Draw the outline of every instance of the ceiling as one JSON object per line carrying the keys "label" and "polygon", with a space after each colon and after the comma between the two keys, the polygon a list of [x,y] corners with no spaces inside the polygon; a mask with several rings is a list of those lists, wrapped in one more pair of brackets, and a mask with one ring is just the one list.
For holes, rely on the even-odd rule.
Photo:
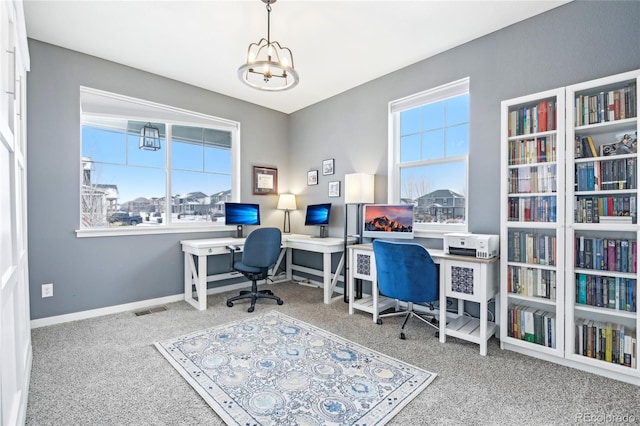
{"label": "ceiling", "polygon": [[263,92],[242,84],[237,77],[237,69],[244,61],[248,45],[267,35],[267,15],[265,4],[258,0],[202,0],[198,1],[138,0],[70,0],[25,0],[23,4],[28,37],[126,65],[286,113],[291,113],[391,72],[564,4],[569,1],[517,0],[503,1],[380,1],[351,0],[347,1],[280,0],[271,7],[271,39],[292,50],[300,81],[298,86],[286,92]]}

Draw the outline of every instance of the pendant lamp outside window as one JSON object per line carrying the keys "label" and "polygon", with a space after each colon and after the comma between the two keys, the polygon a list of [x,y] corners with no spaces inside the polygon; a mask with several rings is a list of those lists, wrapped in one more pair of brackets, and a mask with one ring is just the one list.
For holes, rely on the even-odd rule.
{"label": "pendant lamp outside window", "polygon": [[140,130],[139,148],[147,150],[156,151],[161,148],[160,143],[160,132],[158,128],[151,125],[151,123],[148,123]]}

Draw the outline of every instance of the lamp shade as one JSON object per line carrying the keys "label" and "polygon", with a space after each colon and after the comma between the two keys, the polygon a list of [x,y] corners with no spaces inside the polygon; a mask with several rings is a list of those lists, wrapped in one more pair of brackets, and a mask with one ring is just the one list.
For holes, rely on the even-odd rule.
{"label": "lamp shade", "polygon": [[363,173],[354,173],[345,175],[345,196],[344,200],[345,204],[357,204],[374,203],[374,175]]}
{"label": "lamp shade", "polygon": [[293,194],[280,194],[277,209],[286,210],[296,210],[297,206],[296,205],[295,195]]}

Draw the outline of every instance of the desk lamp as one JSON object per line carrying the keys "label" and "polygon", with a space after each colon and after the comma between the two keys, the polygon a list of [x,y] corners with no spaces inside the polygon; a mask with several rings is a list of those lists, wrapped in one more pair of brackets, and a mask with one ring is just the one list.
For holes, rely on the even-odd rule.
{"label": "desk lamp", "polygon": [[285,210],[284,215],[283,233],[290,233],[290,210],[296,210],[297,206],[296,205],[295,194],[280,194],[277,209]]}
{"label": "desk lamp", "polygon": [[[353,236],[357,238],[357,243],[362,243],[361,204],[374,203],[374,188],[375,176],[371,174],[361,173],[345,174],[345,201],[344,242],[345,264],[345,270],[348,269],[347,250],[347,242],[349,236]],[[357,209],[356,224],[356,235],[351,235],[348,234],[348,204],[355,204]],[[362,298],[362,285],[359,279],[356,283],[356,298]],[[345,287],[344,296],[344,301],[348,303],[348,295]]]}

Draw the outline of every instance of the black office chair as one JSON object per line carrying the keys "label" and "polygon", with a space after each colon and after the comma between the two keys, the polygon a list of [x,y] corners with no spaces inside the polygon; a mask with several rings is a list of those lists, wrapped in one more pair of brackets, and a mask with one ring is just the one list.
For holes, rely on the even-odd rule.
{"label": "black office chair", "polygon": [[250,291],[241,291],[239,296],[232,297],[227,300],[227,306],[232,307],[234,301],[242,299],[251,299],[251,304],[247,312],[254,312],[256,300],[260,298],[266,298],[276,300],[278,305],[282,305],[283,301],[269,290],[257,290],[257,281],[268,278],[268,270],[274,267],[279,255],[281,246],[281,231],[277,228],[258,228],[251,232],[246,238],[243,249],[242,260],[235,263],[234,254],[234,248],[231,248],[232,264],[233,269],[243,274],[248,279],[252,281],[252,286]]}
{"label": "black office chair", "polygon": [[[430,319],[425,318],[426,315],[414,311],[414,303],[425,303],[433,311],[435,302],[439,300],[439,290],[438,271],[435,263],[426,249],[422,246],[415,243],[374,240],[373,245],[379,291],[382,295],[408,303],[406,311],[401,311],[380,315],[380,318],[402,315],[406,315],[401,328],[400,339],[406,339],[404,329],[409,317],[415,317],[439,330],[438,321],[433,315]],[[377,323],[382,324],[381,319]]]}

